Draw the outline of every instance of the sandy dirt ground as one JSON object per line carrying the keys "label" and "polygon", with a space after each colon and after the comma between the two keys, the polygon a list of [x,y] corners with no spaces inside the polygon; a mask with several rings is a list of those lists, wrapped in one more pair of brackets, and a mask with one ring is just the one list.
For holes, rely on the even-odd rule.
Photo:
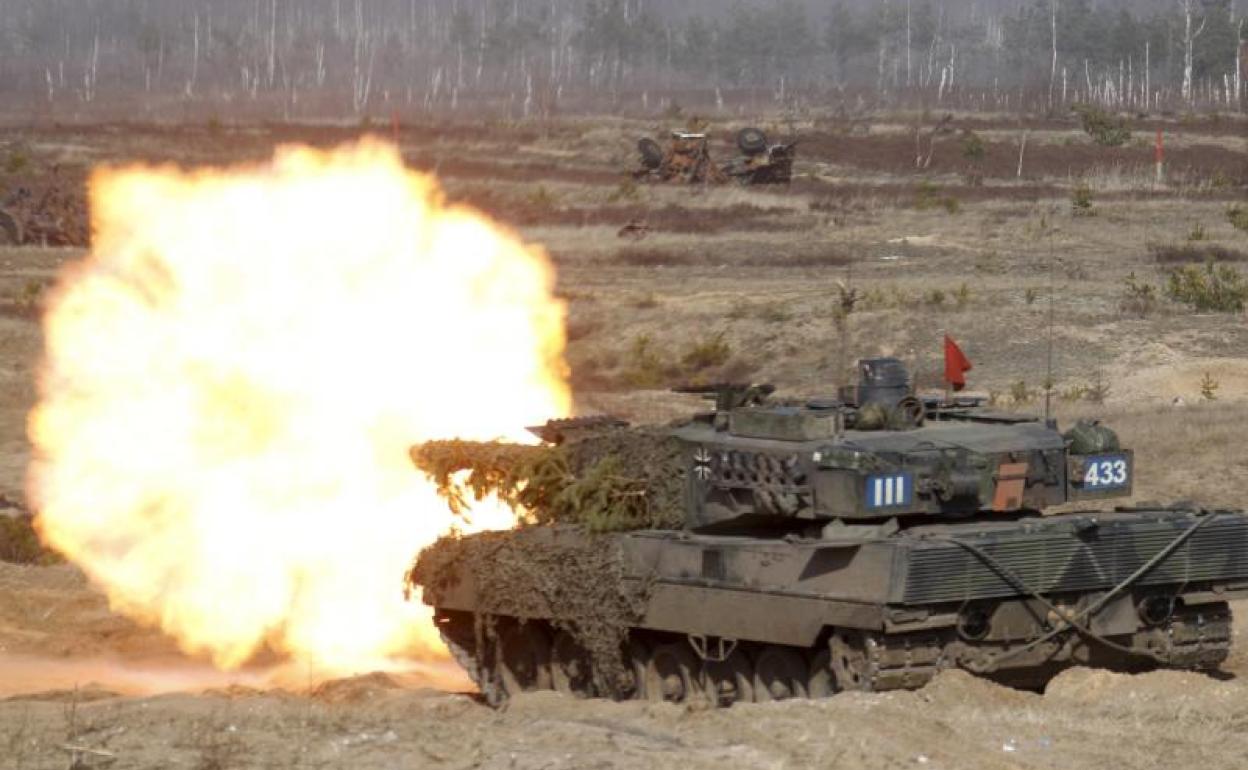
{"label": "sandy dirt ground", "polygon": [[[1038,130],[1024,177],[1017,180],[1014,124],[966,121],[990,141],[983,186],[965,184],[957,134],[944,139],[931,174],[913,172],[907,118],[875,125],[865,138],[812,135],[801,147],[799,180],[783,191],[633,187],[622,179],[636,135],[655,126],[596,120],[542,128],[411,128],[403,140],[411,164],[438,171],[453,198],[479,206],[550,249],[569,310],[569,362],[579,408],[645,421],[668,418],[692,405],[663,391],[690,373],[679,368],[688,349],[717,333],[729,349],[720,369],[693,373],[772,381],[787,393],[827,392],[857,355],[898,354],[917,363],[921,380],[934,377],[940,332],[953,332],[976,363],[972,385],[1009,405],[1038,410],[1037,386],[1047,377],[1046,339],[1056,342],[1055,399],[1059,418],[1103,414],[1137,452],[1136,500],[1194,499],[1209,505],[1242,506],[1248,487],[1248,333],[1243,314],[1198,314],[1162,301],[1144,314],[1123,308],[1127,275],[1161,285],[1166,267],[1158,246],[1221,247],[1233,262],[1248,260],[1248,236],[1227,224],[1226,208],[1244,200],[1248,153],[1242,137],[1197,122],[1178,132],[1172,184],[1156,188],[1147,146],[1116,153],[1091,146],[1073,126]],[[519,697],[502,712],[485,707],[449,661],[322,684],[262,662],[231,674],[181,654],[173,642],[116,614],[73,566],[0,565],[0,770],[87,768],[717,768],[1010,768],[1084,770],[1107,768],[1243,768],[1248,758],[1248,657],[1237,649],[1220,678],[1173,672],[1127,675],[1071,669],[1040,694],[1014,691],[951,671],[920,692],[841,694],[827,701],[706,707],[574,700],[551,694]],[[24,423],[34,397],[41,331],[22,301],[81,251],[0,247],[0,514],[20,514],[29,452]],[[91,130],[0,131],[0,154],[19,144],[39,164],[58,163],[80,176],[95,163],[136,159],[218,163],[265,157],[275,143],[300,139],[325,144],[349,137],[316,131]],[[862,296],[846,332],[829,321],[830,303],[846,281]],[[1095,216],[1073,216],[1069,192],[1079,182],[1091,186]],[[619,238],[618,227],[638,218],[651,228],[640,243]],[[1089,403],[1079,389],[1098,378],[1109,384],[1103,403]],[[1236,635],[1243,637],[1248,608],[1237,607]],[[1216,401],[1200,395],[1206,377],[1217,384]]]}

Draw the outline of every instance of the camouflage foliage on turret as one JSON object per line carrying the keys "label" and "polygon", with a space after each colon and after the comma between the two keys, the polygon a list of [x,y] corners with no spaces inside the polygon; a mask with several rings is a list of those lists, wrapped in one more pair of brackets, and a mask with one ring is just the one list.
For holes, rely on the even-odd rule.
{"label": "camouflage foliage on turret", "polygon": [[681,526],[683,511],[682,456],[679,443],[662,429],[610,430],[556,446],[529,446],[498,442],[436,441],[412,447],[411,459],[435,484],[453,512],[467,516],[471,503],[493,494],[531,523],[545,524],[562,523],[579,524],[594,532],[623,531],[648,528],[670,529]]}

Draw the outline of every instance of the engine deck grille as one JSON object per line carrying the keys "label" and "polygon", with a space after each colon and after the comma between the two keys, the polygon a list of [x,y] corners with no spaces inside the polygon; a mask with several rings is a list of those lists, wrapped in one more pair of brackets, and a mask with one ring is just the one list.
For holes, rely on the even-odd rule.
{"label": "engine deck grille", "polygon": [[[1151,559],[1198,520],[1190,516],[1170,519],[1112,523],[1077,532],[1069,528],[1032,532],[983,533],[957,537],[979,548],[1042,594],[1105,590],[1121,582]],[[971,551],[947,540],[920,541],[910,548],[902,604],[926,604],[1013,596],[1019,593],[1010,582]],[[1248,579],[1248,516],[1229,514],[1210,521],[1140,579],[1138,585],[1152,585]]]}

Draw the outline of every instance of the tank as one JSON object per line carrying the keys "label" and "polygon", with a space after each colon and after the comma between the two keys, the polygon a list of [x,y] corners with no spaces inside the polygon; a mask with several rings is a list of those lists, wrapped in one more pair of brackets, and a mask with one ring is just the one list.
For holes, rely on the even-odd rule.
{"label": "tank", "polygon": [[431,607],[446,644],[492,704],[520,691],[551,688],[579,696],[730,703],[921,687],[942,669],[959,668],[1011,685],[1035,689],[1072,664],[1132,671],[1154,668],[1215,669],[1230,651],[1230,601],[1248,594],[1248,515],[1184,506],[1112,507],[1112,500],[1132,495],[1134,457],[1107,425],[1082,421],[1061,432],[1055,421],[1000,411],[973,397],[916,396],[902,361],[879,357],[859,362],[859,382],[826,399],[783,400],[768,386],[720,384],[683,390],[703,394],[714,406],[665,428],[633,427],[612,418],[563,419],[535,428],[541,446],[436,442],[412,448],[413,462],[437,481],[455,511],[464,511],[468,496],[493,494],[526,513],[526,523],[513,531],[445,537],[419,555],[407,578]]}

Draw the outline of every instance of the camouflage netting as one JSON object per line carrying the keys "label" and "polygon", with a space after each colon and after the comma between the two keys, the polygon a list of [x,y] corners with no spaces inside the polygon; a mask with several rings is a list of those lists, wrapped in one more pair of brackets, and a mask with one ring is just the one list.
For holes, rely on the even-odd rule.
{"label": "camouflage netting", "polygon": [[412,448],[412,461],[433,480],[455,514],[467,515],[471,502],[493,494],[519,513],[526,525],[515,531],[444,537],[421,553],[407,576],[409,586],[422,588],[436,605],[438,595],[459,580],[468,580],[477,601],[478,639],[493,638],[493,627],[485,620],[493,616],[551,619],[556,628],[569,632],[589,656],[597,690],[617,694],[629,679],[621,654],[630,627],[639,624],[648,588],[645,580],[625,580],[617,540],[600,534],[648,528],[670,529],[682,527],[684,509],[684,457],[679,443],[659,428],[602,431],[558,446],[527,446],[494,442],[436,441]]}
{"label": "camouflage netting", "polygon": [[623,531],[647,528],[677,529],[683,524],[683,458],[680,445],[661,428],[607,431],[556,447],[516,445],[496,442],[436,441],[413,447],[411,454],[414,463],[434,481],[453,512],[463,515],[469,508],[469,496],[478,501],[492,493],[531,522],[544,524],[563,523],[581,524],[593,532]]}
{"label": "camouflage netting", "polygon": [[[439,592],[450,589],[460,580],[467,580],[475,589],[478,620],[500,615],[522,618],[550,618],[557,629],[567,630],[589,655],[596,689],[605,693],[619,693],[627,686],[628,676],[621,653],[630,627],[640,624],[648,591],[648,580],[626,580],[616,538],[582,535],[577,527],[530,527],[508,532],[488,532],[466,537],[446,536],[423,551],[407,575],[408,586],[423,588],[435,602]],[[484,624],[476,629],[479,636],[493,637],[493,625]]]}

